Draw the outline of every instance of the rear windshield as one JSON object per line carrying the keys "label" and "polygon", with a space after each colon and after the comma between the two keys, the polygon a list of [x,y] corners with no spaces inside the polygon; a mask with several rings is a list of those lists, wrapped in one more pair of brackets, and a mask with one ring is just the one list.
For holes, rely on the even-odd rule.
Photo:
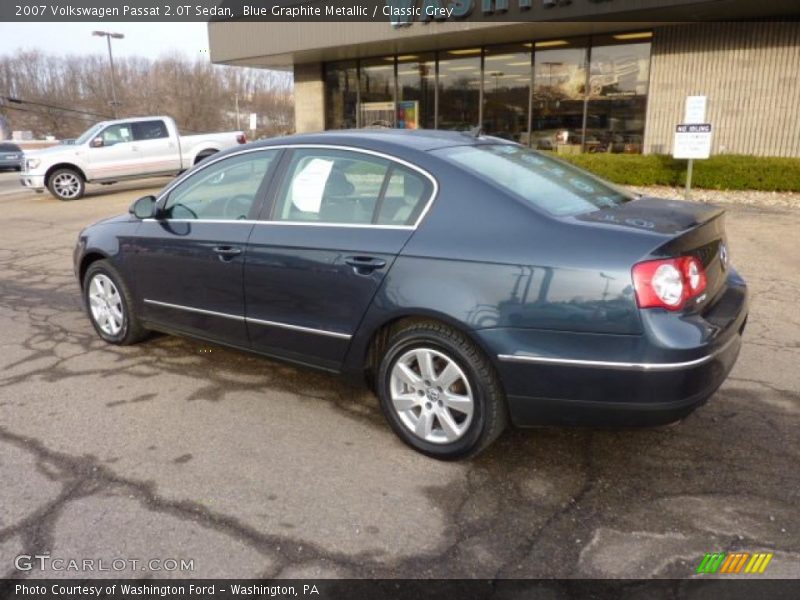
{"label": "rear windshield", "polygon": [[524,147],[510,144],[489,144],[485,145],[450,147],[433,151],[433,153],[486,179],[529,202],[539,208],[555,216],[570,216],[616,206],[634,199],[632,195],[617,188],[582,170]]}
{"label": "rear windshield", "polygon": [[20,150],[19,146],[9,143],[0,143],[0,152],[19,152]]}

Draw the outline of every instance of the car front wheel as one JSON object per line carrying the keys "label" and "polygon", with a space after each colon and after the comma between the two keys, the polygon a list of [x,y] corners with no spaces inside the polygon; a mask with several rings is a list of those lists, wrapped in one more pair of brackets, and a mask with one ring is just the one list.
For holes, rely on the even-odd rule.
{"label": "car front wheel", "polygon": [[102,339],[115,345],[130,345],[142,340],[147,334],[134,311],[132,297],[122,278],[113,266],[106,260],[100,260],[91,264],[84,277],[83,293],[88,315],[95,329]]}
{"label": "car front wheel", "polygon": [[72,169],[64,168],[55,171],[49,178],[47,183],[49,191],[55,196],[62,200],[72,200],[81,198],[85,190],[85,182],[81,174]]}
{"label": "car front wheel", "polygon": [[413,324],[398,331],[390,338],[378,372],[377,387],[383,412],[393,429],[403,441],[420,452],[438,459],[451,460],[474,455],[486,448],[500,435],[507,423],[507,412],[503,391],[493,367],[478,347],[462,333],[441,323],[424,321]]}

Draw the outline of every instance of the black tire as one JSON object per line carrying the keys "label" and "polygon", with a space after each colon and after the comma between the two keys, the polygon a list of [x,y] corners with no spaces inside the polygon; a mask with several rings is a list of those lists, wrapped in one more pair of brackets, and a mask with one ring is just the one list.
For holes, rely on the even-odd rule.
{"label": "black tire", "polygon": [[[495,369],[484,354],[466,335],[442,323],[433,321],[418,321],[392,333],[388,341],[378,369],[376,387],[383,413],[394,431],[404,442],[419,452],[440,460],[454,460],[473,456],[484,450],[503,432],[508,422],[507,406],[504,393]],[[434,442],[424,439],[413,432],[394,407],[392,396],[392,372],[397,362],[409,356],[411,351],[424,349],[442,355],[435,360],[450,359],[466,377],[473,401],[471,420],[460,437],[454,441]],[[434,420],[444,432],[442,424],[437,415]],[[418,395],[422,396],[422,390],[417,390]]]}
{"label": "black tire", "polygon": [[85,182],[83,176],[76,170],[69,168],[61,168],[51,173],[47,181],[47,187],[51,194],[63,201],[69,201],[81,198],[85,192]]}
{"label": "black tire", "polygon": [[[83,298],[88,317],[99,336],[106,342],[121,346],[134,344],[146,338],[149,332],[143,327],[135,312],[133,299],[127,286],[118,271],[106,260],[98,260],[90,265],[85,274],[83,282]],[[94,316],[90,296],[93,292],[92,283],[99,274],[112,282],[118,293],[121,307],[122,321],[118,331],[106,331]]]}
{"label": "black tire", "polygon": [[217,153],[217,151],[215,150],[207,150],[209,151],[204,151],[198,154],[196,158],[195,157],[194,165],[198,164],[207,158]]}

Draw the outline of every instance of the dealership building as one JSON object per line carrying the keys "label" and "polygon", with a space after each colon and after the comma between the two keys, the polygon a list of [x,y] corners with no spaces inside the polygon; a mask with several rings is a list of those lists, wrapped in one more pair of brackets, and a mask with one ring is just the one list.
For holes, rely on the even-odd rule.
{"label": "dealership building", "polygon": [[[458,9],[443,22],[416,16],[404,21],[360,22],[211,22],[209,28],[211,58],[214,63],[291,70],[294,75],[296,132],[365,127],[430,128],[465,130],[480,126],[484,132],[556,152],[670,153],[676,125],[684,120],[685,98],[698,95],[707,97],[706,121],[713,125],[713,153],[800,157],[800,22],[792,19],[800,8],[795,0],[660,0],[419,0],[415,6],[439,5]],[[399,4],[414,5],[414,0],[403,0]]]}

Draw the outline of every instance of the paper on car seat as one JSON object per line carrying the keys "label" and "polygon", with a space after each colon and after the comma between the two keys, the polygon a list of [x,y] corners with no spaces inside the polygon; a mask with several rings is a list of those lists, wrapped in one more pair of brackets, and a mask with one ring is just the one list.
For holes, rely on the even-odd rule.
{"label": "paper on car seat", "polygon": [[293,180],[291,193],[292,203],[298,209],[305,212],[319,213],[321,205],[322,198],[334,161],[315,158],[308,163]]}

